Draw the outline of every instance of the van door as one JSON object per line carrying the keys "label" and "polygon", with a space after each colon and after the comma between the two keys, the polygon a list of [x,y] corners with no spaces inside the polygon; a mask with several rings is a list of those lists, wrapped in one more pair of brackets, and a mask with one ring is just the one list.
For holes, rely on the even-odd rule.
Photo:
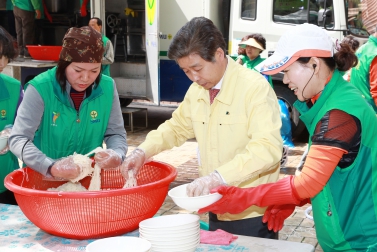
{"label": "van door", "polygon": [[159,0],[145,0],[146,18],[145,26],[146,58],[146,94],[147,98],[155,103],[155,104],[160,105],[159,84],[159,69],[160,65],[159,54],[159,14]]}

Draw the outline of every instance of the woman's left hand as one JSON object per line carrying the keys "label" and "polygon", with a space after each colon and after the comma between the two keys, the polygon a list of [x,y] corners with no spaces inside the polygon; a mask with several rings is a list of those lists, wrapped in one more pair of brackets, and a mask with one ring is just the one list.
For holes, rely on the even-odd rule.
{"label": "woman's left hand", "polygon": [[116,168],[121,165],[122,161],[122,159],[118,153],[111,149],[106,149],[95,154],[94,159],[97,165],[98,164],[101,168],[102,169],[107,169]]}

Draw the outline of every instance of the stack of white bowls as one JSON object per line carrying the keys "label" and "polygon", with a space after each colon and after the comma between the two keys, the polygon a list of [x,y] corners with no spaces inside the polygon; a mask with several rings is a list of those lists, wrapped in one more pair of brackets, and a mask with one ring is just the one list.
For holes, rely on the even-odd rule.
{"label": "stack of white bowls", "polygon": [[139,229],[140,237],[149,241],[152,245],[152,252],[194,252],[199,244],[200,242],[200,231],[199,216],[192,214],[176,214],[174,215],[169,215],[156,217],[144,220],[139,223]]}

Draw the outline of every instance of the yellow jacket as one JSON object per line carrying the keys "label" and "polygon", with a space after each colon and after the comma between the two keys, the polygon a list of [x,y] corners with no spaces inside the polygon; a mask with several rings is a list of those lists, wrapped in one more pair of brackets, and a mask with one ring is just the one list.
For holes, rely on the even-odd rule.
{"label": "yellow jacket", "polygon": [[[278,180],[279,171],[282,152],[282,139],[280,134],[281,122],[280,113],[276,95],[271,87],[264,77],[257,72],[241,66],[228,57],[228,64],[220,91],[211,106],[209,99],[209,91],[194,82],[188,90],[183,101],[174,112],[171,119],[160,125],[157,130],[151,131],[139,148],[144,149],[148,158],[164,150],[182,145],[187,139],[196,138],[199,147],[201,164],[199,168],[199,176],[205,176],[217,169],[227,184],[242,187],[251,187],[270,182],[274,182]],[[220,220],[235,220],[249,218],[264,215],[265,208],[253,206],[240,214],[234,215],[230,214],[218,215]]]}

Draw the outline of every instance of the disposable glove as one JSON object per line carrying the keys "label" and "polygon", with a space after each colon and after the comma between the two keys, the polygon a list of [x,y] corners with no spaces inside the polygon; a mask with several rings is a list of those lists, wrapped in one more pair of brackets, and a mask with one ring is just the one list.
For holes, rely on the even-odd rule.
{"label": "disposable glove", "polygon": [[291,204],[298,205],[301,201],[293,185],[294,176],[288,176],[274,183],[263,184],[252,188],[245,188],[221,186],[210,191],[213,193],[218,192],[224,196],[218,201],[205,208],[199,209],[198,213],[200,214],[209,211],[218,214],[223,214],[227,212],[233,214],[237,214],[242,212],[252,205],[256,205],[262,207],[273,205],[278,205]]}
{"label": "disposable glove", "polygon": [[187,185],[186,190],[187,196],[192,197],[204,195],[208,195],[210,192],[210,190],[214,188],[223,184],[224,184],[224,182],[218,172],[215,171],[206,176],[195,179],[194,181]]}
{"label": "disposable glove", "polygon": [[[283,205],[273,205],[268,207],[263,217],[262,222],[268,224],[268,229],[277,232],[282,229],[285,219],[286,219],[294,212],[296,205],[292,204],[287,204]],[[306,204],[311,203],[310,199],[305,199],[297,206],[302,206]]]}
{"label": "disposable glove", "polygon": [[140,169],[144,164],[146,160],[146,156],[144,151],[142,149],[136,148],[138,149],[133,150],[130,155],[128,155],[120,167],[121,172],[126,181],[127,181],[129,177],[128,174],[128,170],[132,170],[135,179]]}
{"label": "disposable glove", "polygon": [[[12,125],[7,125],[6,127],[5,125],[4,131],[3,129],[0,133],[0,137],[8,137],[8,140],[11,133],[12,127]],[[2,155],[6,154],[9,150],[9,142],[7,142],[6,146],[1,150],[0,151],[0,155]]]}
{"label": "disposable glove", "polygon": [[80,175],[81,171],[81,167],[78,165],[74,163],[73,156],[69,156],[67,157],[59,160],[53,164],[50,171],[51,175],[57,178],[66,179],[74,179],[76,178]]}
{"label": "disposable glove", "polygon": [[107,149],[96,153],[94,157],[95,163],[100,166],[101,169],[107,169],[116,168],[120,166],[122,162],[122,159],[117,152],[111,149]]}

